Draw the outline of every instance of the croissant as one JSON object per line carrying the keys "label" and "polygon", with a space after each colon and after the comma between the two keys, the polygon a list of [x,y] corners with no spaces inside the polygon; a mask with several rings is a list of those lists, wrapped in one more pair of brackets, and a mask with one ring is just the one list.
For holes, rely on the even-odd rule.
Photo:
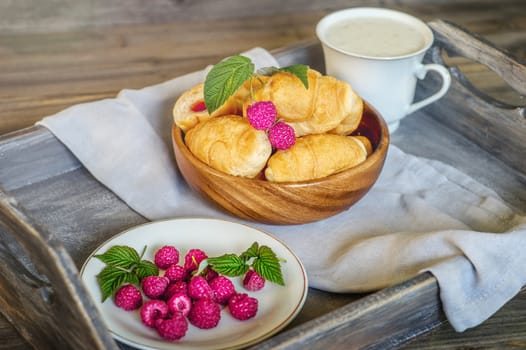
{"label": "croissant", "polygon": [[172,113],[173,114],[174,122],[179,128],[185,132],[187,131],[201,121],[207,120],[211,117],[208,112],[204,103],[204,97],[203,92],[204,84],[200,83],[185,91],[175,102]]}
{"label": "croissant", "polygon": [[175,102],[172,112],[175,124],[185,132],[192,128],[200,122],[218,116],[234,114],[239,115],[243,115],[243,107],[245,103],[249,98],[251,85],[252,83],[252,88],[259,88],[266,79],[266,77],[262,76],[257,79],[245,81],[240,87],[228,100],[210,115],[204,102],[204,83],[199,83],[183,93]]}
{"label": "croissant", "polygon": [[201,122],[187,132],[185,136],[185,143],[192,153],[199,159],[210,166],[215,169],[232,175],[253,178],[260,174],[266,163],[272,151],[267,135],[264,131],[253,128],[247,120],[241,116],[231,115],[226,115]]}
{"label": "croissant", "polygon": [[364,107],[363,101],[361,97],[353,91],[348,94],[348,97],[351,105],[350,110],[347,116],[334,128],[327,132],[342,135],[347,135],[352,133],[359,125],[361,121],[363,113]]}
{"label": "croissant", "polygon": [[[266,81],[260,89],[255,89],[253,98],[257,101],[272,101],[276,107],[277,112],[280,118],[285,122],[302,121],[307,119],[311,116],[313,112],[317,81],[321,74],[315,70],[309,69],[307,74],[309,86],[308,90],[299,79],[291,73],[283,72],[276,73],[266,79]],[[248,105],[253,101],[247,100]],[[245,104],[245,111],[247,106]]]}
{"label": "croissant", "polygon": [[[274,103],[280,119],[293,127],[297,136],[329,132],[344,135],[349,134],[356,129],[360,122],[363,112],[363,102],[361,98],[348,83],[329,76],[325,76],[310,68],[307,73],[309,85],[307,90],[299,79],[290,73],[284,72],[278,72],[269,77],[261,88],[254,90],[254,100],[259,101],[268,100]],[[246,116],[246,105],[251,102],[247,100],[244,110]]]}
{"label": "croissant", "polygon": [[279,150],[270,157],[265,172],[265,176],[267,180],[277,182],[293,182],[310,180],[320,178],[334,174],[357,165],[364,161],[368,155],[365,147],[359,140],[352,136],[345,136],[333,134],[314,134],[298,138],[293,146],[287,150]]}
{"label": "croissant", "polygon": [[[350,126],[340,127],[345,129],[345,133],[350,133],[358,126],[362,116],[363,108],[359,106],[362,102],[361,98],[354,92],[349,84],[330,76],[320,76],[317,81],[314,100],[313,101],[313,111],[311,116],[307,119],[303,121],[289,123],[294,129],[297,136],[312,134],[319,134],[327,132],[336,128],[344,122]],[[339,130],[334,133],[344,133]]]}
{"label": "croissant", "polygon": [[361,135],[352,136],[360,142],[365,148],[367,156],[371,155],[373,151],[373,146],[370,140],[365,136]]}

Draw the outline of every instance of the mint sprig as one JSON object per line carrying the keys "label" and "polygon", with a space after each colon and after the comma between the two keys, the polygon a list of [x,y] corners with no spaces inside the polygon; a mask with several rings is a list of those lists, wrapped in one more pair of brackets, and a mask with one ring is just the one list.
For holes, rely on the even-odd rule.
{"label": "mint sprig", "polygon": [[242,56],[232,56],[216,64],[208,73],[204,85],[204,98],[206,107],[210,114],[216,110],[227,101],[228,98],[234,94],[243,83],[252,76],[254,69],[254,65],[249,58]]}
{"label": "mint sprig", "polygon": [[200,269],[204,268],[205,266],[209,265],[218,273],[231,277],[242,276],[252,267],[256,272],[266,280],[284,286],[285,284],[281,268],[281,259],[276,256],[272,249],[264,245],[260,246],[256,241],[246,251],[239,255],[233,254],[226,254],[216,257],[209,257],[201,262]]}
{"label": "mint sprig", "polygon": [[140,255],[134,248],[127,246],[122,246],[116,245],[108,249],[105,253],[94,255],[94,257],[107,264],[97,276],[97,280],[102,293],[102,302],[115,293],[119,287],[126,283],[138,285],[142,279],[148,276],[155,275],[159,273],[158,267],[152,262],[147,260],[141,259],[147,247],[144,247]]}
{"label": "mint sprig", "polygon": [[[204,87],[204,99],[208,112],[211,114],[226,102],[241,86],[245,81],[253,77],[255,67],[251,60],[245,56],[237,55],[228,58],[214,65],[205,78]],[[299,64],[281,68],[270,67],[259,69],[257,73],[261,75],[271,75],[280,72],[287,72],[296,76],[302,82],[306,89],[308,89],[308,66]]]}

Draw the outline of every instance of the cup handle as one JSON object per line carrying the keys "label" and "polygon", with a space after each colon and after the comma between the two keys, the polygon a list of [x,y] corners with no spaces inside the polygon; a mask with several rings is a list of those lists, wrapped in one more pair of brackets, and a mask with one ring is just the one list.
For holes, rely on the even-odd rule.
{"label": "cup handle", "polygon": [[406,114],[409,114],[437,100],[446,94],[449,88],[451,83],[451,77],[448,70],[444,66],[437,64],[428,64],[424,65],[420,65],[416,73],[417,79],[424,79],[427,74],[427,72],[431,70],[436,72],[441,75],[442,81],[442,85],[439,91],[428,97],[420,101],[414,103],[410,105],[408,109]]}

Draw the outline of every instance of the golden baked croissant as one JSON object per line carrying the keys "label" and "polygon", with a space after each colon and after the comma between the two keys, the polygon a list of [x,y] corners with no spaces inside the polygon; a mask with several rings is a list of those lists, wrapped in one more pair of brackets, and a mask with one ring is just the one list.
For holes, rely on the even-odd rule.
{"label": "golden baked croissant", "polygon": [[176,101],[173,108],[173,118],[176,125],[185,132],[200,122],[209,119],[213,117],[232,114],[243,115],[243,105],[249,99],[250,93],[250,86],[252,83],[252,88],[259,88],[266,78],[262,76],[257,79],[247,80],[243,84],[228,100],[210,115],[204,102],[204,83],[199,83],[183,93]]}
{"label": "golden baked croissant", "polygon": [[208,112],[204,103],[204,97],[203,92],[204,88],[204,84],[200,83],[185,91],[176,101],[173,108],[173,113],[174,123],[185,132],[187,131],[201,121],[207,120],[211,117]]}
{"label": "golden baked croissant", "polygon": [[325,133],[338,127],[343,122],[350,124],[349,127],[345,127],[346,133],[352,132],[359,124],[363,110],[356,103],[362,104],[361,98],[352,90],[350,85],[331,76],[320,76],[317,81],[312,115],[308,119],[298,122],[290,122],[289,125],[293,127],[297,136]]}
{"label": "golden baked croissant", "polygon": [[193,154],[199,159],[210,166],[215,169],[232,175],[252,178],[257,176],[265,166],[268,159],[272,151],[267,135],[264,131],[253,128],[247,120],[241,116],[231,115],[226,115],[204,121],[199,123],[188,131],[185,136],[185,143]]}
{"label": "golden baked croissant", "polygon": [[[343,135],[350,134],[359,125],[363,112],[363,102],[361,98],[348,83],[329,76],[324,76],[315,70],[309,68],[308,73],[309,89],[305,88],[299,79],[290,73],[284,72],[278,72],[269,77],[262,87],[254,90],[254,100],[259,101],[268,100],[274,103],[280,119],[293,127],[297,136],[329,132]],[[246,100],[244,111],[246,107],[252,101]]]}
{"label": "golden baked croissant", "polygon": [[[309,69],[308,76],[309,88],[307,89],[297,77],[290,73],[284,72],[279,72],[267,77],[263,86],[259,89],[255,88],[253,97],[255,101],[272,101],[276,108],[278,114],[281,119],[286,122],[301,121],[308,119],[313,113],[314,101],[316,90],[317,81],[321,74],[315,70]],[[253,102],[250,100],[246,100],[245,111],[248,104]]]}
{"label": "golden baked croissant", "polygon": [[365,148],[367,156],[371,155],[373,151],[373,147],[371,141],[365,136],[361,135],[357,135],[355,136],[351,136],[353,137],[357,140],[361,142]]}
{"label": "golden baked croissant", "polygon": [[356,93],[353,91],[347,96],[350,100],[351,109],[346,117],[342,120],[340,124],[333,129],[332,129],[327,132],[342,135],[347,135],[352,133],[359,125],[361,121],[364,109],[363,99]]}
{"label": "golden baked croissant", "polygon": [[269,158],[265,174],[266,180],[277,182],[291,182],[311,180],[328,176],[357,165],[366,160],[367,152],[365,146],[358,140],[355,137],[332,134],[314,134],[298,138],[295,145],[288,149],[283,151],[279,150]]}

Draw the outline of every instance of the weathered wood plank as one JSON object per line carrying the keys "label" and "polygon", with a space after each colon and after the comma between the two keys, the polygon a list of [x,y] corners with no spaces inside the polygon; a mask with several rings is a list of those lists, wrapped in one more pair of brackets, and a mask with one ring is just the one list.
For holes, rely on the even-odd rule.
{"label": "weathered wood plank", "polygon": [[[64,0],[47,0],[38,6],[31,0],[18,0],[14,2],[0,2],[0,30],[13,32],[58,31],[69,31],[81,28],[88,28],[150,23],[155,24],[171,22],[204,21],[261,16],[268,17],[283,15],[301,14],[318,11],[329,11],[352,6],[376,6],[414,8],[425,14],[434,14],[441,11],[446,11],[468,19],[477,18],[488,18],[488,12],[497,5],[491,0],[460,0],[453,4],[447,0],[424,1],[414,0],[374,0],[364,1],[334,0],[319,2],[315,1],[293,0],[284,1],[276,0],[263,0],[255,2],[234,0],[209,0],[205,1],[175,0],[149,0],[146,7],[141,0],[90,0],[79,2]],[[501,0],[498,4],[507,8],[510,15],[522,4],[520,0]]]}
{"label": "weathered wood plank", "polygon": [[4,315],[25,339],[29,343],[36,348],[116,349],[115,343],[107,331],[94,305],[81,282],[76,267],[61,242],[41,228],[34,220],[23,213],[14,199],[0,191],[0,256],[2,260],[0,267],[0,304]]}
{"label": "weathered wood plank", "polygon": [[439,326],[446,319],[440,310],[440,304],[436,280],[429,274],[423,274],[403,284],[388,288],[368,296],[278,335],[253,347],[253,349],[318,349],[322,350],[339,349],[394,349],[399,348],[408,341]]}
{"label": "weathered wood plank", "polygon": [[[526,152],[526,111],[524,105],[520,106],[506,105],[482,93],[468,81],[460,70],[450,66],[449,70],[453,77],[450,89],[439,106],[435,104],[431,106],[429,110],[442,123],[462,134],[476,144],[503,161],[511,167],[526,174],[526,162],[524,156]],[[500,76],[506,82],[520,94],[526,94],[526,65],[511,55],[498,49],[487,41],[474,37],[460,27],[441,21],[436,21],[429,23],[436,34],[436,45],[429,55],[432,61],[440,64],[444,64],[439,51],[443,49],[454,55],[459,55],[486,65]],[[421,89],[421,93],[430,94],[436,84],[429,84]]]}
{"label": "weathered wood plank", "polygon": [[[13,38],[32,40],[24,54],[24,45],[0,36],[0,58],[16,71],[7,85],[0,77],[0,103],[1,116],[13,113],[33,113],[32,118],[40,119],[43,111],[84,101],[113,96],[115,91],[123,87],[140,87],[165,80],[180,68],[187,71],[198,69],[224,56],[251,47],[262,31],[269,48],[312,37],[313,24],[322,12],[286,16],[281,14],[268,19],[256,17],[245,20],[217,20],[218,32],[227,33],[234,24],[240,29],[230,34],[231,47],[218,40],[214,52],[194,46],[199,37],[181,36],[175,42],[167,39],[174,36],[171,30],[185,27],[174,24],[115,29],[102,32],[95,30],[89,32],[42,34],[28,34]],[[144,221],[86,172],[70,154],[45,129],[34,128],[0,138],[0,185],[6,184],[20,203],[26,208],[32,219],[62,245],[61,253],[70,256],[77,268],[96,245],[122,229]],[[444,112],[444,100],[405,120],[392,141],[410,153],[439,159],[453,165],[493,188],[507,201],[526,212],[525,175],[506,166],[494,153],[485,151],[458,132],[452,131],[433,116]],[[315,328],[343,336],[369,324],[367,312],[379,315],[384,308],[393,308],[392,318],[411,315],[410,305],[397,305],[398,300],[375,299],[371,296],[364,300],[354,295],[331,295],[312,290],[305,308],[289,328],[290,334],[303,344],[348,347],[346,343],[327,344],[324,339],[313,336]],[[524,27],[524,8],[518,0],[498,4],[492,1],[477,2],[480,6],[474,11],[464,7],[469,0],[450,6],[446,0],[424,4],[412,3],[411,11],[429,18],[431,13],[438,14],[461,9],[453,15],[479,29],[481,33],[496,33],[511,33]],[[488,321],[490,325],[469,338],[468,343],[460,335],[441,330],[433,332],[425,346],[446,344],[457,348],[484,338],[483,330],[495,335],[484,343],[500,348],[508,343],[506,322],[514,324],[516,330],[523,329],[525,321],[507,309]],[[306,45],[302,50],[301,45],[291,52],[280,53],[282,62],[294,62],[298,59],[315,67],[321,66],[319,47]],[[378,341],[364,336],[363,340],[372,346],[398,347],[420,333],[401,326],[389,330],[394,336],[392,343]],[[0,330],[15,348],[26,348],[28,344],[11,333],[12,329],[0,317]],[[432,326],[442,319],[437,308],[428,313],[414,316],[425,332],[425,322]],[[524,36],[515,35],[506,42],[519,53],[523,52]],[[492,19],[491,11],[499,8],[508,13],[506,26]],[[25,76],[24,71],[34,70],[35,62],[45,63],[48,73]],[[334,315],[343,322],[337,325],[327,313],[356,300],[361,304],[352,303]],[[404,298],[418,291],[397,286],[399,295]],[[249,23],[256,29],[240,41],[239,35]],[[477,76],[481,73],[477,65],[466,64],[463,68]],[[525,307],[522,294],[512,302],[518,311]],[[435,288],[428,277],[419,277],[426,281],[413,288]],[[526,342],[523,333],[512,337],[513,345]],[[287,35],[276,44],[276,31],[282,31]],[[194,23],[191,27],[205,36],[205,30]],[[180,50],[170,51],[173,46],[159,43],[179,44]],[[93,63],[102,71],[93,77]],[[73,63],[75,59],[85,64],[84,70]],[[431,305],[436,305],[437,298],[430,293]],[[289,342],[282,339],[280,346],[290,346]],[[108,51],[108,55],[91,54],[95,52]],[[159,42],[147,42],[158,35]],[[35,88],[26,98],[28,87]],[[64,85],[71,94],[64,95]],[[447,342],[447,335],[456,340]],[[64,76],[59,72],[66,66]],[[41,47],[33,46],[41,40]],[[432,81],[423,85],[432,87]],[[263,25],[273,26],[272,31]],[[9,272],[2,275],[9,279]],[[349,323],[356,326],[349,330]],[[120,67],[125,62],[129,67]],[[78,47],[72,45],[76,40]]]}
{"label": "weathered wood plank", "polygon": [[[46,129],[42,127],[31,127],[30,129],[22,130],[4,136],[0,136],[0,160],[3,165],[0,169],[1,186],[8,191],[12,191],[20,187],[27,186],[66,172],[72,171],[81,167],[81,165],[77,158]],[[20,155],[21,150],[23,150],[24,156]]]}
{"label": "weathered wood plank", "polygon": [[526,348],[526,335],[524,331],[526,328],[526,292],[524,290],[513,299],[493,316],[481,325],[475,328],[470,329],[460,334],[453,329],[449,324],[445,324],[441,327],[434,330],[427,334],[420,337],[415,341],[405,345],[403,349],[412,350],[421,350],[482,349],[488,350],[493,349],[497,350],[510,349],[518,350]]}

